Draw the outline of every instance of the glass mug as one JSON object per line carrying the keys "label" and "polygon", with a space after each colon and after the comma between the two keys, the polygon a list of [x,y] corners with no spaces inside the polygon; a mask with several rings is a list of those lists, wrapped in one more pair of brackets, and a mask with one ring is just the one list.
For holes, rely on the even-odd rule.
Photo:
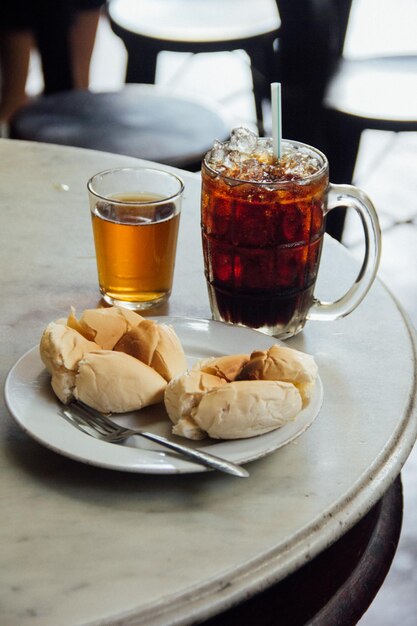
{"label": "glass mug", "polygon": [[113,169],[98,173],[88,181],[88,189],[100,291],[104,300],[111,305],[119,305],[134,310],[143,310],[163,303],[168,299],[172,289],[182,196],[184,185],[180,178],[167,171],[144,167]]}
{"label": "glass mug", "polygon": [[[201,219],[205,273],[213,319],[250,327],[282,339],[290,337],[301,331],[307,320],[334,320],[350,313],[364,298],[375,278],[379,262],[381,241],[379,222],[373,204],[363,192],[354,186],[329,184],[329,168],[327,158],[318,150],[299,142],[284,140],[282,144],[283,166],[279,171],[274,166],[269,139],[257,139],[258,144],[253,155],[246,155],[244,160],[248,165],[236,164],[240,158],[236,147],[230,148],[230,142],[218,143],[207,154],[202,165],[202,186]],[[355,282],[343,297],[332,303],[325,303],[315,298],[314,292],[319,266],[327,213],[337,207],[353,207],[360,215],[364,230],[366,249],[361,270]]]}

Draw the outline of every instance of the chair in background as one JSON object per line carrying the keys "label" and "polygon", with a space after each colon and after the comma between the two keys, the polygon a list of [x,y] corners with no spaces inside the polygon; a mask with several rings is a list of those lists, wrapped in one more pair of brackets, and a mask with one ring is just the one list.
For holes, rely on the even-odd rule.
{"label": "chair in background", "polygon": [[109,0],[108,13],[113,32],[120,37],[126,48],[128,55],[126,83],[154,83],[158,54],[163,51],[196,53],[244,50],[250,59],[257,119],[259,132],[263,133],[262,100],[269,95],[269,85],[274,72],[275,61],[273,47],[278,35],[280,21],[275,1],[271,0],[173,0]]}
{"label": "chair in background", "polygon": [[[362,132],[367,129],[391,131],[417,131],[417,56],[404,55],[349,59],[342,55],[350,13],[354,0],[299,0],[295,3],[290,0],[277,0],[281,20],[279,60],[277,74],[283,85],[283,122],[284,134],[315,144],[325,152],[329,159],[331,180],[337,183],[348,183],[352,181]],[[342,238],[345,215],[345,210],[331,212],[328,222],[328,232],[338,239]]]}
{"label": "chair in background", "polygon": [[214,137],[224,141],[230,134],[229,121],[220,107],[186,97],[181,97],[155,85],[127,85],[121,91],[105,93],[94,93],[84,90],[64,91],[41,97],[19,110],[10,123],[10,138],[81,147],[136,157],[192,171],[199,171],[203,155],[211,148]]}
{"label": "chair in background", "polygon": [[[49,0],[38,19],[37,40],[41,52],[45,86],[45,94],[19,109],[10,122],[9,134],[11,138],[68,145],[128,155],[193,171],[198,170],[204,155],[212,145],[214,137],[223,141],[229,136],[232,124],[220,106],[204,100],[173,93],[156,85],[142,84],[128,85],[116,92],[104,93],[93,93],[85,89],[75,89],[70,60],[70,43],[69,20],[64,19],[65,15],[61,14],[65,7],[53,7]],[[47,10],[51,4],[51,14],[55,19],[56,31],[53,36],[49,37],[50,16]]]}
{"label": "chair in background", "polygon": [[[347,58],[341,54],[337,66],[328,83],[324,99],[324,107],[330,131],[328,150],[334,162],[335,171],[346,180],[352,180],[361,134],[365,130],[370,129],[399,132],[406,131],[417,131],[417,55],[396,53],[389,55],[374,55],[357,58]],[[335,0],[338,10],[354,8],[355,0]],[[336,148],[338,144],[347,146],[343,158],[341,152]],[[344,29],[342,34],[345,40],[348,20],[340,25]],[[391,5],[391,11],[401,10],[401,5],[397,3]],[[402,17],[405,21],[409,18],[404,11]],[[417,20],[417,9],[413,16]]]}

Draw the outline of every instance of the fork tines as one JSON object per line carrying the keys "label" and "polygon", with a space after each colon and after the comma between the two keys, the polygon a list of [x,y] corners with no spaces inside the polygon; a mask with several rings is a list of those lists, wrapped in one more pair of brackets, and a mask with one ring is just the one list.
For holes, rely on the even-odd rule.
{"label": "fork tines", "polygon": [[77,400],[75,400],[61,409],[60,414],[75,427],[87,434],[102,437],[119,432],[119,426],[110,420],[104,415],[92,408]]}

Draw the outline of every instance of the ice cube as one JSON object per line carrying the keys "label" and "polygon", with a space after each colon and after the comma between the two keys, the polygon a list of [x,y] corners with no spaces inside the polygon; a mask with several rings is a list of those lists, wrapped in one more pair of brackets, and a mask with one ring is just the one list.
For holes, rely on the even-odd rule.
{"label": "ice cube", "polygon": [[242,153],[237,150],[231,150],[226,152],[224,158],[223,165],[227,168],[235,170],[240,171],[243,163],[247,155],[242,155]]}
{"label": "ice cube", "polygon": [[258,139],[257,135],[248,129],[243,127],[239,127],[232,130],[230,141],[230,148],[238,151],[245,154],[251,154],[255,150],[257,143]]}
{"label": "ice cube", "polygon": [[294,150],[284,152],[280,162],[284,175],[289,179],[300,179],[315,173],[320,169],[320,164],[317,158],[308,152],[299,148]]}
{"label": "ice cube", "polygon": [[209,153],[207,159],[208,164],[217,172],[236,179],[251,180],[255,182],[273,183],[298,180],[311,175],[320,170],[321,162],[308,148],[296,145],[283,144],[283,152],[281,158],[277,161],[273,151],[273,143],[271,138],[259,137],[251,131],[243,127],[239,127],[232,130],[230,141],[223,142],[215,141],[212,149]]}
{"label": "ice cube", "polygon": [[273,145],[272,140],[265,138],[259,138],[255,147],[251,155],[259,161],[259,162],[264,164],[271,163],[273,159]]}
{"label": "ice cube", "polygon": [[209,159],[210,157],[210,162],[219,163],[221,164],[223,162],[225,153],[225,148],[223,143],[219,141],[215,140],[217,141],[214,141],[213,146],[210,152]]}
{"label": "ice cube", "polygon": [[261,163],[255,158],[247,158],[241,165],[240,176],[239,176],[242,180],[255,181],[261,181],[263,177],[263,167]]}

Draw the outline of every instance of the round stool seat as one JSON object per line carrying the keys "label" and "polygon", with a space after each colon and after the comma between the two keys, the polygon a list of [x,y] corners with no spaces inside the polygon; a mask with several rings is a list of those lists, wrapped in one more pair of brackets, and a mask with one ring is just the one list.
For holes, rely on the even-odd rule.
{"label": "round stool seat", "polygon": [[404,130],[417,130],[417,56],[404,56],[378,57],[367,59],[342,59],[339,66],[338,70],[330,82],[325,99],[325,105],[328,109],[356,118],[356,123],[360,124],[362,119],[362,124],[364,128],[399,131]]}
{"label": "round stool seat", "polygon": [[230,128],[221,110],[199,101],[172,95],[165,90],[152,85],[128,85],[122,91],[106,93],[94,93],[87,91],[64,92],[40,98],[21,109],[12,121],[10,132],[12,138],[75,146],[137,157],[189,170],[199,169],[203,157],[215,139],[225,140],[230,132]]}
{"label": "round stool seat", "polygon": [[191,46],[201,44],[201,51],[207,51],[207,44],[220,45],[221,50],[228,49],[232,50],[244,44],[246,40],[262,37],[268,34],[276,34],[280,24],[278,9],[275,0],[229,0],[225,2],[221,0],[169,0],[112,0],[108,7],[108,11],[111,21],[132,34],[162,42],[161,49],[189,50]]}

